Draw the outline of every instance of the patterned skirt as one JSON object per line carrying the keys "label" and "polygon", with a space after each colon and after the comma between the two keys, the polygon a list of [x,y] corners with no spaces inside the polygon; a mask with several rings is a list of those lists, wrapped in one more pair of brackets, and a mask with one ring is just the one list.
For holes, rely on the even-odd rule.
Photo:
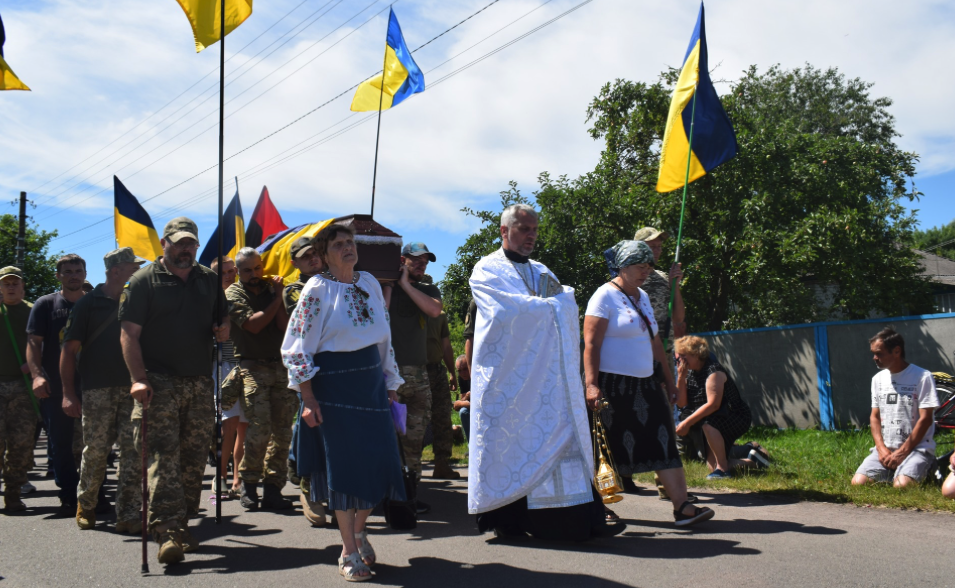
{"label": "patterned skirt", "polygon": [[651,377],[643,378],[600,372],[598,378],[598,385],[610,406],[601,412],[601,418],[607,433],[608,446],[619,474],[623,476],[683,467],[678,451],[671,408],[658,382]]}

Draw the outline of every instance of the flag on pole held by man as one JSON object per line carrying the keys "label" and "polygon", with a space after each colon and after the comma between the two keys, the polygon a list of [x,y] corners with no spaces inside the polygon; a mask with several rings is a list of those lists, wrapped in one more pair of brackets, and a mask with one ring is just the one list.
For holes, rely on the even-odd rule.
{"label": "flag on pole held by man", "polygon": [[350,109],[356,112],[378,111],[380,106],[381,110],[386,110],[399,104],[411,95],[425,90],[425,82],[423,74],[413,59],[404,39],[396,16],[392,10],[390,11],[386,42],[383,73],[361,83],[356,91]]}
{"label": "flag on pole held by man", "polygon": [[[688,182],[693,182],[735,156],[738,151],[736,136],[709,76],[703,4],[701,3],[698,19],[689,44],[670,107],[661,151],[659,176],[656,188],[657,192],[668,192],[683,187],[687,180],[687,167],[689,159]],[[692,154],[690,144],[691,122],[692,126]]]}
{"label": "flag on pole held by man", "polygon": [[131,247],[135,255],[153,261],[157,259],[163,255],[159,236],[148,214],[138,201],[116,176],[114,176],[114,220],[115,236],[118,247]]}
{"label": "flag on pole held by man", "polygon": [[257,247],[270,237],[289,228],[284,223],[279,212],[271,201],[267,187],[264,185],[245,233],[245,242],[248,247]]}
{"label": "flag on pole held by man", "polygon": [[221,2],[225,1],[225,35],[227,35],[239,26],[251,15],[253,0],[177,0],[187,17],[193,30],[197,52],[221,40],[220,27],[220,20]]}
{"label": "flag on pole held by man", "polygon": [[214,230],[199,258],[199,264],[209,267],[218,255],[218,230],[223,230],[223,237],[222,242],[223,246],[222,255],[234,258],[239,249],[245,247],[245,226],[237,184],[235,196],[224,211],[221,221],[221,225]]}
{"label": "flag on pole held by man", "polygon": [[30,91],[30,88],[20,80],[9,66],[5,60],[3,52],[3,47],[5,40],[5,33],[3,25],[2,18],[0,18],[0,91],[7,90],[19,90]]}
{"label": "flag on pole held by man", "polygon": [[323,229],[332,223],[336,219],[332,218],[315,223],[304,224],[286,230],[276,234],[256,248],[261,255],[264,273],[268,275],[279,275],[285,278],[286,283],[293,281],[298,271],[291,263],[290,249],[292,244],[301,237],[314,237]]}

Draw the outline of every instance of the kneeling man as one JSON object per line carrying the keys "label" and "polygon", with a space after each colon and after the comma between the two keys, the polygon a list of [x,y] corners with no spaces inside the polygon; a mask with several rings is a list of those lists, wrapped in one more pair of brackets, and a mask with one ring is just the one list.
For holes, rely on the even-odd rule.
{"label": "kneeling man", "polygon": [[869,340],[874,362],[882,370],[872,378],[871,390],[872,410],[870,418],[871,433],[876,444],[856,472],[852,480],[853,485],[892,481],[894,486],[900,488],[920,482],[924,479],[935,460],[934,423],[934,409],[939,405],[932,373],[905,361],[904,338],[891,328],[885,328]]}

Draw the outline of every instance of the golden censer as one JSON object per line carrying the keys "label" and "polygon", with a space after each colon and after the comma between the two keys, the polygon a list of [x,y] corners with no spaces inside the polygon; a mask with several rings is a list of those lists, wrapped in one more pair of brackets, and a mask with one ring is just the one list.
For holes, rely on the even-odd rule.
{"label": "golden censer", "polygon": [[594,484],[602,498],[603,504],[610,504],[618,502],[624,499],[618,494],[624,492],[606,441],[606,432],[601,419],[601,411],[609,407],[609,402],[605,399],[599,399],[593,418],[593,437],[594,459],[597,470],[594,479]]}

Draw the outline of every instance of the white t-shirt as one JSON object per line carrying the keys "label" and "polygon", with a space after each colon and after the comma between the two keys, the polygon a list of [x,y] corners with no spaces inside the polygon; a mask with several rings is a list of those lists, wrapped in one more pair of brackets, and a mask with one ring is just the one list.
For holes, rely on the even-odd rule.
{"label": "white t-shirt", "polygon": [[[887,448],[894,450],[898,448],[907,440],[919,418],[919,408],[938,408],[939,404],[932,374],[923,368],[910,364],[907,368],[896,374],[890,373],[888,369],[883,369],[872,378],[871,392],[873,408],[879,408],[883,440]],[[935,426],[933,421],[921,443],[917,444],[917,449],[934,452],[936,446],[934,439]]]}
{"label": "white t-shirt", "polygon": [[[608,319],[609,323],[601,348],[599,371],[642,378],[653,376],[653,362],[651,338],[644,321],[634,308],[634,300],[609,283],[600,286],[589,301],[585,315]],[[652,326],[654,336],[659,331],[648,295],[640,288],[638,304]]]}

